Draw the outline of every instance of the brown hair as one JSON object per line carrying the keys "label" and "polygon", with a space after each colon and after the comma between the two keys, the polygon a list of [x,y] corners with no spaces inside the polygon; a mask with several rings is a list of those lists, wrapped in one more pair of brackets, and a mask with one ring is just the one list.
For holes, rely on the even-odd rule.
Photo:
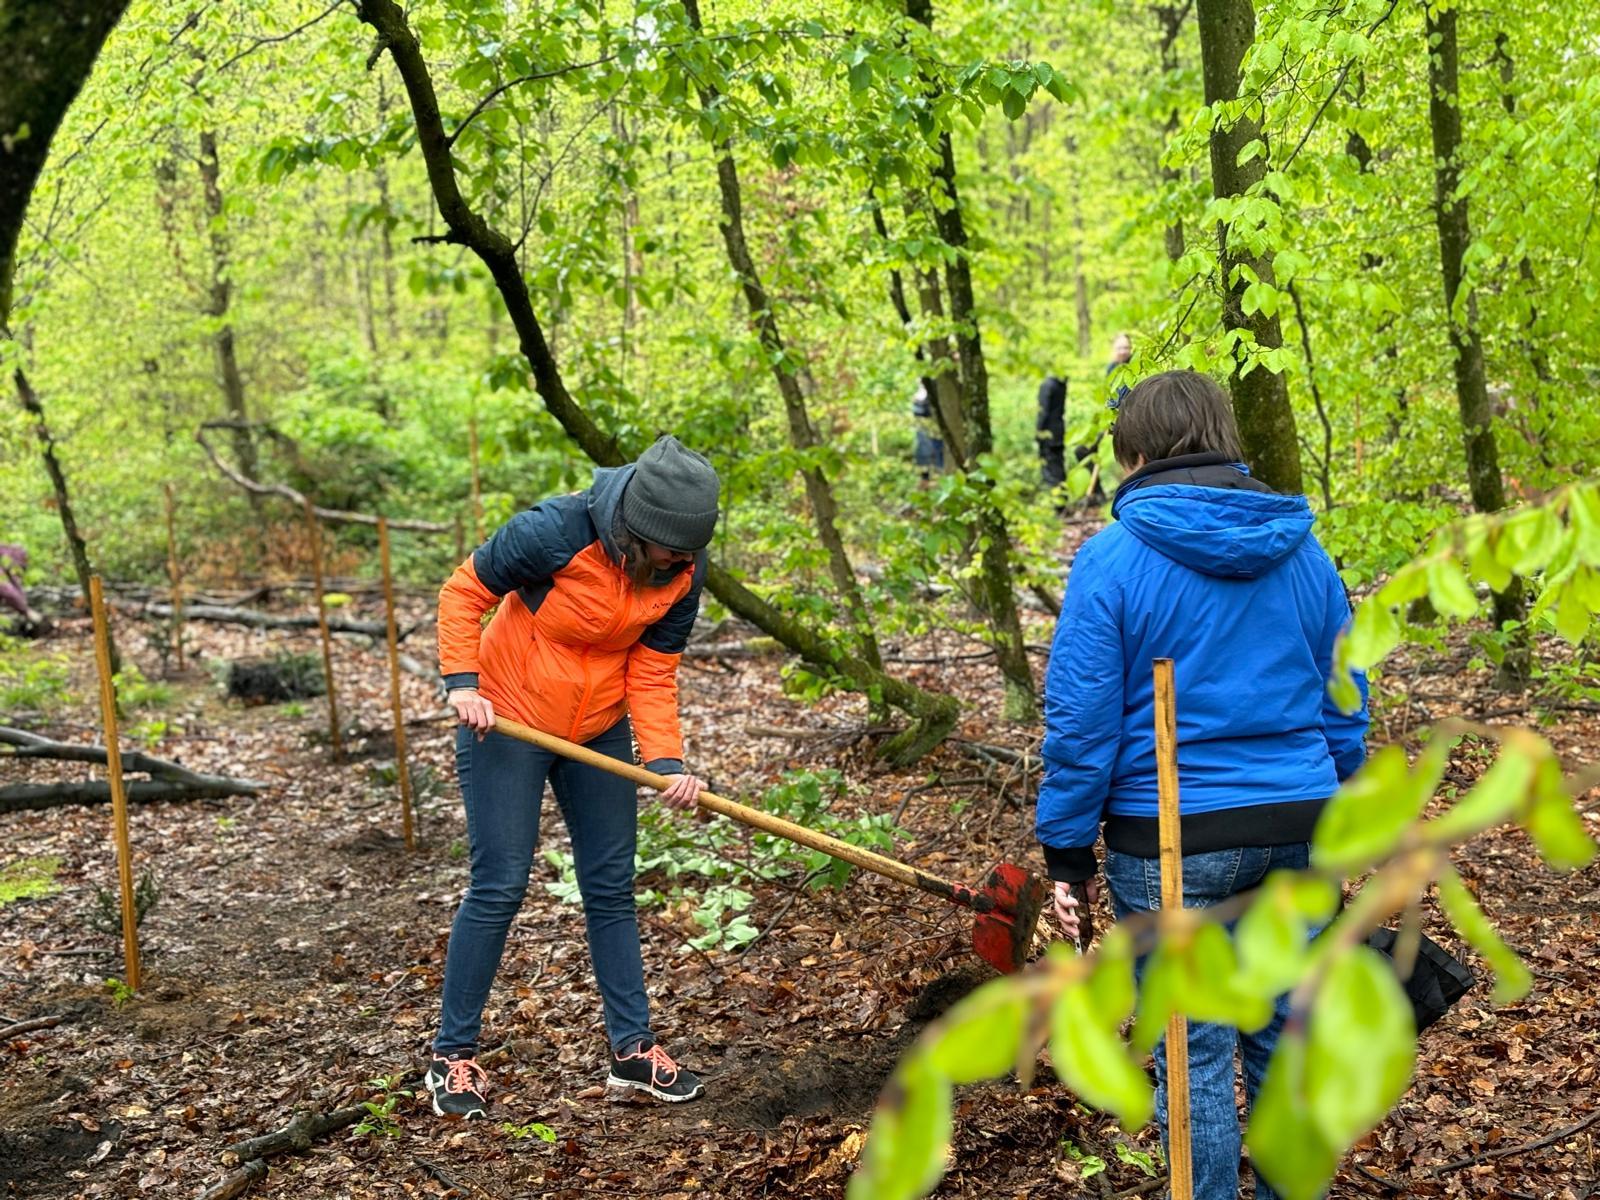
{"label": "brown hair", "polygon": [[1176,370],[1148,377],[1131,389],[1118,408],[1112,435],[1116,460],[1125,468],[1133,468],[1142,457],[1146,463],[1183,455],[1206,452],[1225,454],[1231,461],[1243,461],[1244,457],[1230,398],[1212,378],[1191,370]]}
{"label": "brown hair", "polygon": [[629,530],[618,520],[614,532],[618,551],[622,559],[622,569],[635,591],[641,591],[654,581],[656,570],[649,557],[644,542]]}

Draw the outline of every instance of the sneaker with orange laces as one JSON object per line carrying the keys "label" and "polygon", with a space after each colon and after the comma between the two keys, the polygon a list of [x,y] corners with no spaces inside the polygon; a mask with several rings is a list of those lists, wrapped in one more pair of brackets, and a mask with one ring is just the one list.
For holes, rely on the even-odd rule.
{"label": "sneaker with orange laces", "polygon": [[676,1064],[658,1044],[642,1039],[633,1049],[622,1053],[612,1052],[608,1088],[646,1093],[662,1101],[673,1103],[691,1101],[704,1094],[704,1085],[696,1075]]}
{"label": "sneaker with orange laces", "polygon": [[424,1085],[430,1095],[433,1111],[439,1116],[452,1115],[466,1120],[487,1118],[488,1113],[484,1094],[487,1083],[487,1075],[474,1058],[453,1054],[448,1056],[433,1055],[424,1078]]}

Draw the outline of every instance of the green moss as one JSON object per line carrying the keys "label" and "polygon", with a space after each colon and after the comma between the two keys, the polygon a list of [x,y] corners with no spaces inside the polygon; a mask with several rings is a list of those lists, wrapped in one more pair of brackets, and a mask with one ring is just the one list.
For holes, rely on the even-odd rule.
{"label": "green moss", "polygon": [[0,865],[0,907],[15,900],[41,897],[54,893],[59,888],[54,881],[62,862],[57,856],[19,859]]}

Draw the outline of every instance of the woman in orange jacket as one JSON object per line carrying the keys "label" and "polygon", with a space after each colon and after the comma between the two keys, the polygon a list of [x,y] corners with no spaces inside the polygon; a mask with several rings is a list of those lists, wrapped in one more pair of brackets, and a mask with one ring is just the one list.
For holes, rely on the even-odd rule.
{"label": "woman in orange jacket", "polygon": [[[451,927],[440,1022],[425,1083],[437,1114],[484,1117],[486,1076],[475,1060],[481,1017],[510,926],[526,891],[547,778],[571,837],[588,941],[611,1050],[609,1083],[669,1101],[690,1101],[703,1093],[702,1082],[667,1056],[650,1029],[633,892],[637,801],[633,783],[493,731],[497,713],[631,763],[635,736],[646,767],[679,777],[661,798],[674,807],[692,808],[704,783],[684,771],[675,672],[695,620],[717,514],[718,478],[708,460],[666,435],[630,466],[598,469],[589,490],[548,500],[514,516],[454,572],[441,591],[438,624],[440,663],[451,704],[460,719],[456,755],[466,814],[471,860],[470,885]],[[498,605],[486,628],[481,617]]]}

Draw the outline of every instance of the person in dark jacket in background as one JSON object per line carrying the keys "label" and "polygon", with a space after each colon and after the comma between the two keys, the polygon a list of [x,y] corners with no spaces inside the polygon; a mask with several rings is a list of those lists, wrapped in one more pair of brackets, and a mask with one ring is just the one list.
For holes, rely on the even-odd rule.
{"label": "person in dark jacket in background", "polygon": [[945,462],[945,448],[934,409],[930,387],[931,381],[924,379],[913,396],[912,413],[915,427],[914,462],[919,469],[920,487],[925,489],[931,484],[933,473],[943,473]]}
{"label": "person in dark jacket in background", "polygon": [[[1050,374],[1040,385],[1037,398],[1036,437],[1041,466],[1041,486],[1051,494],[1065,481],[1064,444],[1067,383],[1064,378]],[[1063,509],[1058,500],[1056,508],[1059,513]]]}
{"label": "person in dark jacket in background", "polygon": [[[1141,381],[1123,400],[1112,436],[1117,460],[1130,472],[1112,501],[1116,523],[1085,542],[1072,566],[1046,676],[1044,765],[1036,830],[1056,889],[1056,913],[1069,940],[1078,938],[1078,916],[1069,885],[1085,883],[1097,895],[1095,845],[1104,822],[1105,873],[1117,917],[1153,908],[1160,894],[1152,659],[1174,659],[1177,702],[1184,905],[1203,908],[1257,886],[1270,870],[1306,868],[1312,831],[1326,800],[1365,760],[1366,705],[1352,715],[1341,712],[1326,695],[1334,645],[1351,612],[1341,579],[1312,532],[1313,516],[1304,497],[1279,495],[1248,475],[1228,397],[1208,376],[1176,370]],[[1234,1052],[1239,1045],[1252,1102],[1287,1014],[1287,997],[1280,997],[1272,1023],[1255,1034],[1205,1022],[1191,1025],[1189,1043],[1195,1196],[1207,1200],[1237,1197],[1241,1138],[1234,1096]],[[1158,1114],[1166,1131],[1165,1043],[1156,1048]],[[1268,1200],[1276,1194],[1258,1178],[1256,1196]]]}

